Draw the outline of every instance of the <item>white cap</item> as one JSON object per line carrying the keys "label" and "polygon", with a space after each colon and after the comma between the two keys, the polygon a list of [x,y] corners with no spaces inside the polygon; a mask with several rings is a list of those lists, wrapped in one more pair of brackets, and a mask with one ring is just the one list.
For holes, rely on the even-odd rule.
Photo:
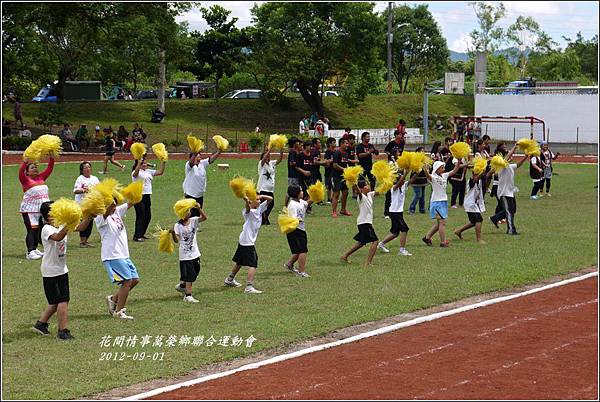
{"label": "white cap", "polygon": [[445,163],[441,161],[435,161],[433,165],[433,170],[432,170],[435,174],[440,167],[445,166]]}

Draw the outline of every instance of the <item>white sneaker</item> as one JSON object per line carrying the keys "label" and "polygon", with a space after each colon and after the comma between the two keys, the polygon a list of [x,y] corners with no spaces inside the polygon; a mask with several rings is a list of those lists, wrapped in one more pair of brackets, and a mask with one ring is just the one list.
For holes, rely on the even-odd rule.
{"label": "white sneaker", "polygon": [[234,279],[230,280],[228,277],[224,282],[224,283],[226,286],[235,287],[239,287],[242,285]]}
{"label": "white sneaker", "polygon": [[413,255],[406,250],[407,249],[401,248],[398,253],[398,255],[408,256],[412,256]]}
{"label": "white sneaker", "polygon": [[285,269],[291,272],[295,272],[295,269],[292,264],[291,268],[287,263],[286,261],[283,265]]}
{"label": "white sneaker", "polygon": [[113,314],[113,317],[122,319],[127,320],[132,320],[135,318],[126,314],[126,308],[124,308],[117,312],[116,310]]}
{"label": "white sneaker", "polygon": [[195,299],[192,295],[187,296],[183,297],[183,301],[185,302],[194,303],[199,303],[199,300]]}
{"label": "white sneaker", "polygon": [[179,283],[175,286],[175,290],[181,293],[185,296],[186,292],[185,288],[181,288],[180,285],[180,283]]}
{"label": "white sneaker", "polygon": [[385,253],[389,253],[390,251],[385,246],[382,242],[379,242],[377,248],[378,246],[378,250],[379,249]]}
{"label": "white sneaker", "polygon": [[114,314],[116,310],[117,304],[111,299],[112,295],[108,295],[106,299],[107,301],[107,306],[109,315],[114,315]]}
{"label": "white sneaker", "polygon": [[294,273],[299,276],[302,277],[307,278],[311,276],[306,272],[301,272],[294,268]]}
{"label": "white sneaker", "polygon": [[37,260],[42,258],[43,257],[34,251],[36,250],[33,250],[26,254],[26,259],[31,260]]}
{"label": "white sneaker", "polygon": [[390,217],[388,216],[384,216],[384,219],[390,219]]}
{"label": "white sneaker", "polygon": [[547,197],[551,197],[551,194],[549,193],[546,194]]}
{"label": "white sneaker", "polygon": [[531,198],[529,199],[536,200],[539,198],[535,195],[529,197]]}
{"label": "white sneaker", "polygon": [[43,257],[44,253],[44,252],[36,249],[32,251]]}
{"label": "white sneaker", "polygon": [[261,291],[256,289],[252,286],[247,286],[244,292],[250,294],[259,294],[264,293]]}

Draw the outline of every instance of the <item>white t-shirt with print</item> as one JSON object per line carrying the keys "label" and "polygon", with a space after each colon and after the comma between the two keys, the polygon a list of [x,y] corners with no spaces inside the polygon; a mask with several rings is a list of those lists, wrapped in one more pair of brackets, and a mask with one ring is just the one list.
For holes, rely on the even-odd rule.
{"label": "white t-shirt with print", "polygon": [[373,220],[373,198],[376,192],[372,191],[365,194],[360,194],[357,198],[359,209],[359,213],[357,217],[357,225],[359,225],[367,223],[372,224]]}
{"label": "white t-shirt with print", "polygon": [[245,207],[242,213],[242,217],[243,215],[245,221],[243,225],[242,231],[239,237],[239,244],[243,246],[252,246],[255,244],[258,234],[258,232],[262,224],[262,213],[266,210],[269,203],[268,201],[262,201],[257,209],[251,209],[247,214]]}
{"label": "white t-shirt with print", "polygon": [[532,156],[530,160],[530,162],[532,165],[536,165],[538,168],[542,169],[542,172],[540,172],[540,178],[536,179],[532,179],[534,183],[535,182],[538,182],[542,180],[544,180],[543,169],[543,165],[540,157],[538,156]]}
{"label": "white t-shirt with print", "polygon": [[472,187],[470,186],[473,181],[474,180],[470,179],[467,184],[467,189],[464,200],[464,206],[465,212],[477,213],[481,213],[485,212],[484,194],[480,180],[474,183]]}
{"label": "white t-shirt with print", "polygon": [[179,238],[179,260],[182,261],[192,260],[201,256],[201,254],[197,242],[197,231],[200,226],[199,217],[190,217],[187,225],[184,225],[178,222],[174,226],[174,232]]}
{"label": "white t-shirt with print", "polygon": [[306,201],[301,199],[298,201],[291,199],[287,207],[289,216],[297,218],[300,220],[299,224],[297,228],[304,231],[305,230],[304,219],[308,205]]}
{"label": "white t-shirt with print", "polygon": [[126,203],[116,207],[115,212],[104,219],[104,215],[99,215],[94,219],[100,235],[102,244],[101,251],[101,261],[119,259],[124,259],[129,258],[129,254],[126,229],[122,218],[125,216],[128,209],[128,204]]}
{"label": "white t-shirt with print", "polygon": [[208,169],[210,157],[199,161],[198,165],[190,166],[189,161],[185,163],[185,178],[183,184],[184,193],[190,196],[197,198],[202,197],[206,190],[206,169]]}
{"label": "white t-shirt with print", "polygon": [[66,236],[60,241],[51,240],[49,237],[61,231],[62,227],[57,228],[49,224],[45,224],[41,232],[42,243],[44,248],[44,254],[42,258],[41,271],[43,277],[54,277],[62,275],[68,272],[66,264],[67,236]]}
{"label": "white t-shirt with print", "polygon": [[148,169],[142,170],[141,168],[138,172],[138,176],[134,177],[132,172],[132,177],[133,181],[143,181],[143,187],[142,194],[144,195],[148,194],[152,194],[152,181],[156,173],[156,170]]}
{"label": "white t-shirt with print", "polygon": [[398,188],[394,190],[392,187],[391,192],[391,203],[389,208],[389,212],[393,212],[395,213],[399,212],[403,212],[406,193],[409,184],[407,180],[402,186],[398,186]]}
{"label": "white t-shirt with print", "polygon": [[258,168],[258,183],[257,187],[259,192],[261,191],[270,192],[274,192],[275,182],[275,167],[277,163],[277,160],[273,160],[263,165],[261,161],[259,161]]}
{"label": "white t-shirt with print", "polygon": [[498,174],[498,181],[497,196],[500,197],[504,196],[509,197],[514,197],[514,193],[518,192],[518,188],[515,186],[514,181],[515,172],[517,168],[517,164],[509,164],[509,166],[501,170]]}
{"label": "white t-shirt with print", "polygon": [[449,172],[444,173],[443,172],[441,176],[434,172],[431,175],[432,193],[430,201],[432,202],[443,201],[447,201],[447,195],[446,191],[449,173]]}
{"label": "white t-shirt with print", "polygon": [[[73,190],[81,190],[86,188],[90,188],[95,185],[99,183],[99,179],[95,176],[92,175],[88,178],[82,175],[80,175],[76,180]],[[79,193],[75,195],[75,201],[80,204],[85,196],[85,193]]]}

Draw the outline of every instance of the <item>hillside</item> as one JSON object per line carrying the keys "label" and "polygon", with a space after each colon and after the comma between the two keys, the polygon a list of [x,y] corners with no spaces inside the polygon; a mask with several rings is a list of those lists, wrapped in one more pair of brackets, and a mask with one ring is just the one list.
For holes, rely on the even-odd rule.
{"label": "hillside", "polygon": [[[167,100],[166,105],[167,118],[160,124],[150,123],[151,112],[156,105],[155,101],[85,102],[65,104],[65,120],[71,124],[73,133],[81,123],[86,123],[90,132],[97,123],[102,127],[112,126],[116,130],[122,124],[130,131],[135,123],[140,123],[153,140],[173,139],[178,132],[180,137],[189,132],[200,135],[222,133],[232,136],[237,135],[245,136],[254,130],[256,123],[260,121],[265,133],[281,132],[290,133],[296,132],[299,119],[309,110],[301,99],[292,99],[287,107],[270,107],[259,100]],[[417,118],[422,115],[422,96],[414,94],[392,96],[370,96],[359,106],[351,109],[344,106],[340,98],[328,97],[324,99],[326,115],[330,120],[333,128],[353,127],[358,128],[374,128],[393,127],[399,118],[405,119],[410,127],[417,127]],[[473,98],[469,96],[454,96],[439,95],[430,97],[429,112],[431,116],[439,116],[443,119],[448,116],[459,114],[472,114],[474,110]],[[40,111],[47,106],[40,104],[27,103],[22,105],[22,109],[26,124],[32,127]],[[3,104],[3,113],[8,119],[12,119],[12,104]]]}

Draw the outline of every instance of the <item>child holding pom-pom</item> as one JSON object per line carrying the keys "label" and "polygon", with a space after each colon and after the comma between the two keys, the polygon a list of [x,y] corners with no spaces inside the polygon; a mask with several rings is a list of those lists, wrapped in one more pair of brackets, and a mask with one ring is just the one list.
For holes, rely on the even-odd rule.
{"label": "child holding pom-pom", "polygon": [[147,239],[146,234],[147,229],[151,220],[151,206],[152,182],[155,177],[163,175],[165,170],[166,162],[162,160],[159,170],[147,169],[148,165],[146,159],[146,155],[144,155],[141,160],[135,160],[133,167],[132,176],[133,181],[139,181],[143,182],[142,200],[135,205],[136,216],[135,229],[133,240],[137,242],[142,242]]}
{"label": "child holding pom-pom", "polygon": [[242,212],[244,219],[244,223],[235,254],[232,259],[235,265],[231,272],[223,283],[227,286],[236,287],[242,286],[235,280],[235,276],[243,265],[248,267],[247,282],[245,289],[245,293],[252,294],[258,294],[263,293],[254,287],[254,277],[258,264],[258,258],[255,247],[255,243],[262,223],[262,216],[269,204],[273,201],[272,197],[265,195],[260,195],[255,199],[249,199],[246,195],[244,198],[245,204],[245,208]]}
{"label": "child holding pom-pom", "polygon": [[[301,277],[309,277],[308,273],[305,272],[305,268],[308,250],[307,243],[307,236],[306,234],[304,220],[308,206],[312,204],[312,200],[305,201],[303,198],[304,194],[300,186],[294,185],[290,185],[287,192],[290,199],[287,207],[288,215],[299,220],[299,224],[295,230],[287,234],[288,245],[292,254],[290,260],[284,264],[284,267],[290,271],[295,273]],[[294,268],[294,264],[297,260],[299,268]]]}
{"label": "child holding pom-pom", "polygon": [[348,262],[348,257],[368,243],[372,244],[369,249],[367,260],[365,263],[365,267],[371,266],[373,258],[377,249],[379,239],[376,234],[372,225],[373,219],[373,197],[379,194],[375,191],[371,191],[369,184],[366,180],[360,179],[355,186],[357,190],[357,200],[359,208],[359,212],[357,219],[358,233],[354,236],[355,244],[341,257],[341,261]]}
{"label": "child holding pom-pom", "polygon": [[[209,164],[213,163],[221,154],[221,149],[216,149],[218,150],[209,157],[202,160],[200,152],[193,152],[189,154],[189,159],[185,165],[185,178],[183,184],[184,198],[192,198],[196,200],[203,209],[204,205],[204,194],[206,190],[207,177],[207,171]],[[192,212],[192,216],[199,216],[199,210],[193,208]]]}
{"label": "child holding pom-pom", "polygon": [[384,252],[389,254],[389,250],[384,245],[388,243],[400,235],[400,244],[399,255],[408,256],[413,255],[407,251],[405,247],[409,228],[403,218],[403,213],[406,194],[409,185],[413,185],[419,176],[416,173],[411,176],[410,180],[405,181],[408,171],[404,175],[399,175],[391,191],[391,202],[389,212],[391,223],[390,233],[378,244],[378,248]]}
{"label": "child holding pom-pom", "polygon": [[197,242],[197,232],[201,222],[206,220],[207,216],[197,202],[196,207],[200,215],[197,217],[191,217],[191,207],[183,218],[179,220],[170,231],[174,242],[179,244],[180,283],[176,285],[175,289],[179,292],[183,294],[183,302],[198,303],[199,301],[192,296],[192,283],[195,282],[200,272],[200,258],[201,254]]}
{"label": "child holding pom-pom", "polygon": [[270,225],[269,216],[273,208],[274,204],[275,174],[275,167],[280,164],[283,158],[283,148],[280,149],[278,160],[270,160],[271,153],[271,149],[267,147],[267,150],[261,154],[258,166],[258,190],[260,195],[265,195],[272,198],[267,208],[263,213],[262,220],[262,225]]}
{"label": "child holding pom-pom", "polygon": [[[99,180],[96,176],[92,175],[92,166],[90,162],[84,160],[79,167],[80,175],[76,180],[73,192],[75,195],[75,202],[80,203],[83,201],[85,194],[89,193],[90,189],[95,185],[99,183]],[[92,232],[93,224],[92,222],[86,229],[80,232],[80,247],[84,248],[87,247],[92,247],[94,246],[87,242]]]}
{"label": "child holding pom-pom", "polygon": [[476,235],[476,239],[479,244],[486,244],[486,242],[481,239],[481,231],[483,219],[481,214],[485,211],[485,206],[484,199],[485,189],[484,184],[487,179],[487,176],[492,174],[491,169],[487,174],[485,170],[477,172],[474,169],[472,178],[468,180],[467,191],[464,202],[464,209],[468,216],[469,222],[461,227],[455,230],[454,233],[459,239],[463,240],[462,234],[464,231],[474,227]]}
{"label": "child holding pom-pom", "polygon": [[[63,225],[57,228],[51,213],[53,201],[46,201],[40,205],[40,213],[45,224],[41,231],[41,237],[45,252],[42,259],[41,268],[44,289],[48,305],[37,322],[33,326],[34,331],[43,335],[49,335],[48,326],[48,321],[55,312],[58,316],[58,331],[57,338],[61,340],[75,339],[67,328],[68,312],[68,304],[70,300],[68,270],[66,263],[67,237],[68,229]],[[87,217],[76,227],[75,231],[84,230],[90,223],[91,218]]]}
{"label": "child holding pom-pom", "polygon": [[452,171],[445,173],[445,163],[441,161],[434,162],[431,174],[424,168],[426,175],[432,186],[432,193],[430,201],[430,217],[436,221],[426,235],[422,239],[428,246],[432,246],[431,238],[439,230],[440,242],[440,247],[448,247],[449,243],[446,239],[445,226],[448,215],[447,198],[446,188],[449,177],[457,173],[461,166],[461,161],[458,160]]}

